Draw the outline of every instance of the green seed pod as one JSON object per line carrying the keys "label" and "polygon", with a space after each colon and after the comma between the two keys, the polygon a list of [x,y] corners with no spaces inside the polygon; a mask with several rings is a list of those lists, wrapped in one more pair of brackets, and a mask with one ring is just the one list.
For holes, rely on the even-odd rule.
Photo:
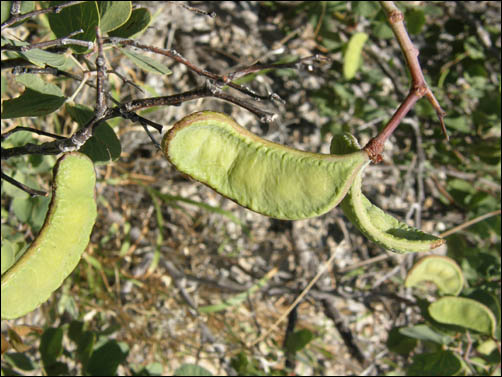
{"label": "green seed pod", "polygon": [[177,122],[163,138],[162,149],[166,157],[180,171],[205,184],[241,205],[261,214],[280,219],[294,220],[318,216],[325,213],[337,205],[346,194],[353,180],[369,157],[363,150],[341,156],[310,153],[294,149],[262,139],[240,126],[230,117],[221,113],[205,111],[192,114]]}
{"label": "green seed pod", "polygon": [[75,268],[88,244],[97,213],[94,190],[96,180],[93,163],[86,155],[76,152],[63,155],[58,161],[54,169],[54,175],[53,194],[48,213],[40,232],[34,241],[22,256],[1,276],[1,317],[5,319],[13,319],[24,315],[33,310],[48,299],[53,292],[62,285],[63,281]]}
{"label": "green seed pod", "polygon": [[425,257],[418,261],[408,273],[405,282],[405,287],[413,287],[419,285],[425,281],[430,281],[434,283],[442,294],[457,295],[461,292],[464,284],[464,278],[461,269],[454,260],[448,257],[435,255],[431,255]]}
{"label": "green seed pod", "polygon": [[[400,221],[373,205],[363,194],[361,190],[362,180],[362,173],[364,169],[369,163],[369,160],[358,173],[348,193],[341,203],[341,208],[348,219],[369,239],[385,249],[400,253],[428,251],[442,245],[445,241],[437,237],[427,234]],[[349,134],[335,136],[331,144],[331,153],[349,153],[359,149],[357,142],[353,136]]]}

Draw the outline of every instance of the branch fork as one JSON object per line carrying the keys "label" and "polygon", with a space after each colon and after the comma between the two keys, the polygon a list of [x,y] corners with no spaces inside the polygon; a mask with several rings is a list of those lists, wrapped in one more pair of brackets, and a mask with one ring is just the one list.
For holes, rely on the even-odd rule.
{"label": "branch fork", "polygon": [[401,121],[413,107],[416,102],[424,95],[435,109],[440,122],[445,139],[448,141],[448,137],[444,122],[445,113],[426,82],[422,72],[418,58],[419,52],[410,39],[404,24],[404,15],[395,5],[393,1],[380,1],[382,8],[386,11],[389,24],[395,35],[406,60],[412,79],[410,92],[384,128],[376,137],[370,140],[364,148],[368,154],[373,163],[380,163],[383,159],[381,155],[383,151],[385,142],[390,136]]}

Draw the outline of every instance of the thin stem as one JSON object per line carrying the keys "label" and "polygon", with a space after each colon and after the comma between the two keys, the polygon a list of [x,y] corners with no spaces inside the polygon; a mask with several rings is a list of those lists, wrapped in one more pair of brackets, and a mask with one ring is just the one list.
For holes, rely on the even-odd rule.
{"label": "thin stem", "polygon": [[501,215],[502,211],[502,210],[496,210],[494,211],[493,211],[477,217],[457,226],[451,229],[440,234],[440,237],[444,238],[450,235],[460,231],[471,226],[472,225],[484,220],[493,216]]}
{"label": "thin stem", "polygon": [[165,49],[142,44],[132,40],[113,37],[104,40],[108,42],[124,46],[129,46],[163,55],[171,58],[177,62],[186,66],[195,73],[213,80],[216,85],[221,87],[228,86],[241,92],[257,100],[273,100],[279,97],[274,93],[264,96],[259,95],[244,86],[231,82],[235,79],[249,73],[269,68],[277,69],[278,68],[300,68],[304,62],[309,61],[308,67],[315,63],[326,62],[328,59],[320,55],[304,58],[292,63],[278,64],[258,64],[254,66],[244,68],[235,72],[225,75],[216,74],[208,71],[193,64],[174,49]]}
{"label": "thin stem", "polygon": [[305,57],[293,62],[287,63],[254,64],[250,66],[242,68],[231,73],[232,74],[227,75],[233,80],[240,78],[251,73],[252,73],[267,69],[281,69],[285,68],[300,69],[304,67],[310,67],[315,64],[320,64],[329,63],[331,59],[323,55],[317,54],[311,56]]}
{"label": "thin stem", "polygon": [[17,14],[18,15],[12,15],[8,20],[1,24],[1,31],[8,27],[16,23],[32,17],[37,16],[41,14],[52,13],[58,13],[64,8],[82,3],[85,1],[70,1],[66,3],[58,5],[48,8],[30,12],[21,15]]}
{"label": "thin stem", "polygon": [[[234,80],[247,74],[265,69],[274,69],[285,68],[300,69],[305,67],[310,70],[314,64],[327,62],[327,58],[320,55],[310,56],[291,63],[277,64],[257,64],[239,69],[227,75],[216,74],[197,67],[174,50],[168,50],[141,44],[133,40],[118,38],[101,38],[97,28],[97,56],[96,61],[97,81],[95,85],[88,82],[84,82],[97,90],[95,115],[87,124],[70,137],[37,145],[29,143],[21,147],[2,149],[1,159],[6,160],[11,157],[28,154],[57,154],[77,150],[93,135],[93,130],[100,122],[116,117],[121,117],[139,123],[144,127],[151,126],[160,132],[163,126],[136,115],[135,111],[154,106],[160,106],[179,105],[186,101],[206,97],[215,97],[237,105],[246,109],[259,117],[261,122],[272,122],[277,115],[266,111],[243,99],[222,91],[227,86],[237,90],[257,101],[264,100],[281,100],[277,94],[271,93],[266,96],[262,96],[243,86],[232,82]],[[103,47],[103,43],[112,43],[125,46],[129,46],[167,56],[184,65],[196,73],[207,78],[205,85],[199,88],[175,95],[135,100],[110,108],[106,104],[107,99],[118,103],[106,93],[105,86],[107,80]],[[46,73],[66,76],[81,81],[81,78],[62,71],[57,70]],[[157,147],[158,144],[147,130],[148,134]],[[63,6],[51,9],[55,12],[61,10]],[[17,60],[8,65],[22,63]],[[2,63],[2,69],[6,68],[7,64]]]}
{"label": "thin stem", "polygon": [[212,12],[205,11],[198,8],[192,7],[183,3],[175,1],[168,1],[168,3],[182,7],[190,11],[203,15],[208,16],[212,18],[216,17],[216,13],[214,11]]}
{"label": "thin stem", "polygon": [[32,196],[32,197],[39,196],[44,196],[44,197],[48,196],[48,193],[43,191],[38,190],[31,188],[16,180],[8,176],[2,172],[1,173],[1,179],[6,181],[26,192]]}
{"label": "thin stem", "polygon": [[84,32],[81,28],[71,33],[65,37],[60,38],[44,42],[37,43],[21,46],[6,45],[2,46],[3,51],[4,50],[23,52],[34,49],[41,49],[56,46],[63,46],[71,44],[77,45],[89,48],[93,48],[93,42],[73,39],[71,37]]}
{"label": "thin stem", "polygon": [[104,117],[107,119],[111,117],[117,116],[117,111],[124,111],[126,112],[137,111],[141,109],[155,106],[178,105],[184,102],[195,99],[207,97],[215,97],[224,100],[242,107],[253,113],[259,117],[261,121],[267,122],[273,119],[274,114],[265,111],[243,100],[223,92],[220,88],[216,87],[209,82],[206,82],[206,85],[189,91],[174,95],[168,96],[157,97],[135,100],[131,101],[111,110],[108,116]]}
{"label": "thin stem", "polygon": [[380,1],[381,6],[386,12],[389,23],[397,39],[404,56],[410,72],[412,80],[410,93],[388,123],[380,133],[364,147],[373,162],[378,164],[382,159],[381,154],[383,150],[384,144],[400,122],[403,119],[419,98],[425,96],[435,109],[440,121],[446,141],[448,137],[443,119],[445,114],[434,95],[426,83],[420,65],[418,58],[418,51],[414,46],[407,32],[403,21],[404,17],[403,13],[398,9],[392,1]]}
{"label": "thin stem", "polygon": [[96,37],[97,43],[98,55],[96,59],[97,77],[97,90],[96,109],[95,113],[98,118],[102,118],[107,110],[106,97],[105,91],[106,89],[106,61],[104,56],[103,49],[101,34],[98,25],[96,28]]}
{"label": "thin stem", "polygon": [[12,134],[16,132],[22,131],[26,131],[34,133],[45,136],[51,137],[57,139],[64,139],[65,137],[51,133],[41,130],[34,128],[22,126],[18,126],[6,132],[1,135],[1,139],[2,141],[6,139]]}
{"label": "thin stem", "polygon": [[108,108],[101,117],[94,116],[87,124],[70,137],[55,141],[44,143],[40,145],[29,143],[24,146],[2,149],[1,159],[6,160],[12,157],[27,154],[57,154],[77,150],[92,136],[92,131],[100,122],[117,117],[121,117],[152,126],[160,131],[161,126],[151,122],[135,114],[134,111],[155,106],[179,105],[184,102],[195,99],[207,97],[214,97],[224,100],[242,107],[255,114],[264,122],[270,122],[275,118],[275,114],[264,111],[250,103],[226,93],[222,92],[220,88],[214,87],[209,84],[193,90],[170,96],[158,97],[135,100],[129,102],[112,108]]}

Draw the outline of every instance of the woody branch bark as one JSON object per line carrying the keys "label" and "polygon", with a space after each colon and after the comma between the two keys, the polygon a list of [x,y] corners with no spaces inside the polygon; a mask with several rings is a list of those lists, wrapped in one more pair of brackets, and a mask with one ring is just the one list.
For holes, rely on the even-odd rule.
{"label": "woody branch bark", "polygon": [[424,96],[427,98],[436,111],[445,137],[448,141],[448,137],[443,119],[445,114],[431,90],[428,86],[423,75],[418,58],[418,51],[414,46],[407,32],[403,21],[404,17],[403,13],[398,9],[392,1],[380,1],[381,6],[385,11],[387,15],[388,21],[397,39],[404,56],[411,75],[412,80],[410,92],[383,130],[374,138],[370,140],[364,148],[373,162],[378,164],[382,159],[381,154],[383,150],[385,142],[409,111],[413,107],[417,100]]}

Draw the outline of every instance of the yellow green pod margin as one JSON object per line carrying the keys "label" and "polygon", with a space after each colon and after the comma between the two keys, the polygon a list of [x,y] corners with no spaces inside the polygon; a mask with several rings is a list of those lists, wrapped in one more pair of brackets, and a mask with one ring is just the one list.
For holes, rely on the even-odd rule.
{"label": "yellow green pod margin", "polygon": [[243,206],[261,214],[276,218],[290,220],[303,219],[321,215],[333,208],[343,199],[357,174],[369,159],[364,150],[341,156],[304,152],[265,140],[243,128],[230,117],[221,113],[204,111],[192,114],[177,122],[165,135],[162,142],[162,150],[167,158],[177,169]]}
{"label": "yellow green pod margin", "polygon": [[12,319],[25,315],[47,300],[54,291],[61,286],[64,280],[75,268],[88,244],[97,213],[94,190],[96,179],[93,162],[85,155],[77,152],[62,155],[54,169],[53,193],[47,216],[39,234],[27,250],[1,277],[1,317],[5,319]]}
{"label": "yellow green pod margin", "polygon": [[420,286],[423,282],[428,281],[434,283],[435,285],[442,294],[457,295],[462,291],[464,284],[464,277],[461,269],[455,261],[448,257],[436,255],[430,255],[418,260],[408,273],[405,282],[405,287],[411,287]]}
{"label": "yellow green pod margin", "polygon": [[[369,164],[369,160],[358,173],[348,193],[341,203],[341,208],[348,219],[369,239],[385,249],[399,253],[417,252],[428,251],[438,247],[445,242],[443,239],[431,235],[409,226],[383,211],[378,207],[372,204],[364,195],[361,188],[362,182],[362,175],[364,168]],[[335,136],[331,142],[331,153],[353,153],[354,150],[359,150],[359,145],[353,136],[349,134]]]}

